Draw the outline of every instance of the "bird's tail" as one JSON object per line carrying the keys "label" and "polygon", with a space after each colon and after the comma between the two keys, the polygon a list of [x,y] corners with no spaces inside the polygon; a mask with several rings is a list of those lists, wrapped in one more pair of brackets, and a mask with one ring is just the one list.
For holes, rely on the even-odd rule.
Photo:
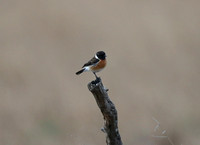
{"label": "bird's tail", "polygon": [[76,72],[76,75],[78,75],[82,73],[83,71],[84,73],[85,68],[81,69],[80,71]]}

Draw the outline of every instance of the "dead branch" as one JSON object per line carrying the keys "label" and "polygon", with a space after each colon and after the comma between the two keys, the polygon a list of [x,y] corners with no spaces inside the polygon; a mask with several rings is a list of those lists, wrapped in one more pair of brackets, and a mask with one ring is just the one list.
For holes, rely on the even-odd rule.
{"label": "dead branch", "polygon": [[100,78],[98,78],[98,79],[89,83],[88,86],[89,91],[92,93],[97,103],[97,104],[101,111],[103,115],[104,119],[104,125],[102,129],[103,132],[106,133],[106,141],[107,145],[123,145],[123,143],[122,143],[118,128],[118,122],[117,111],[114,105],[110,99],[107,93],[108,90],[104,88],[103,84]]}

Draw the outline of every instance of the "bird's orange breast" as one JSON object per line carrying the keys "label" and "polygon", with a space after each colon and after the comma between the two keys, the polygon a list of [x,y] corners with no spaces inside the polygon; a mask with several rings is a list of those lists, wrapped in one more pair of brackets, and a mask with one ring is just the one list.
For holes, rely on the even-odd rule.
{"label": "bird's orange breast", "polygon": [[106,59],[104,60],[100,60],[100,61],[97,65],[92,67],[92,70],[96,72],[97,72],[103,69],[106,65]]}

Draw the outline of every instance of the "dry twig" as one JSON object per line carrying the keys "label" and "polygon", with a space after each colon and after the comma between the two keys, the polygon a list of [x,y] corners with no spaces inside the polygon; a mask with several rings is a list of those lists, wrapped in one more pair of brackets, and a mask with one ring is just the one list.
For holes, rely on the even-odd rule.
{"label": "dry twig", "polygon": [[100,109],[103,115],[104,119],[104,125],[102,129],[101,129],[106,135],[106,141],[107,145],[123,145],[118,129],[118,122],[117,111],[114,105],[110,99],[107,93],[108,90],[104,88],[104,87],[100,78],[98,78],[98,79],[89,83],[88,86],[89,91],[93,94],[98,106]]}

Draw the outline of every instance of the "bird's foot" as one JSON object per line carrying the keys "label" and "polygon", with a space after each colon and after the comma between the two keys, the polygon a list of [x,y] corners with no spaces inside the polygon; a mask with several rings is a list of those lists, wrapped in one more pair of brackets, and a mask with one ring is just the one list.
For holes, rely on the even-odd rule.
{"label": "bird's foot", "polygon": [[96,80],[92,81],[92,84],[96,84],[100,82],[101,80],[101,78],[100,77],[96,77]]}

